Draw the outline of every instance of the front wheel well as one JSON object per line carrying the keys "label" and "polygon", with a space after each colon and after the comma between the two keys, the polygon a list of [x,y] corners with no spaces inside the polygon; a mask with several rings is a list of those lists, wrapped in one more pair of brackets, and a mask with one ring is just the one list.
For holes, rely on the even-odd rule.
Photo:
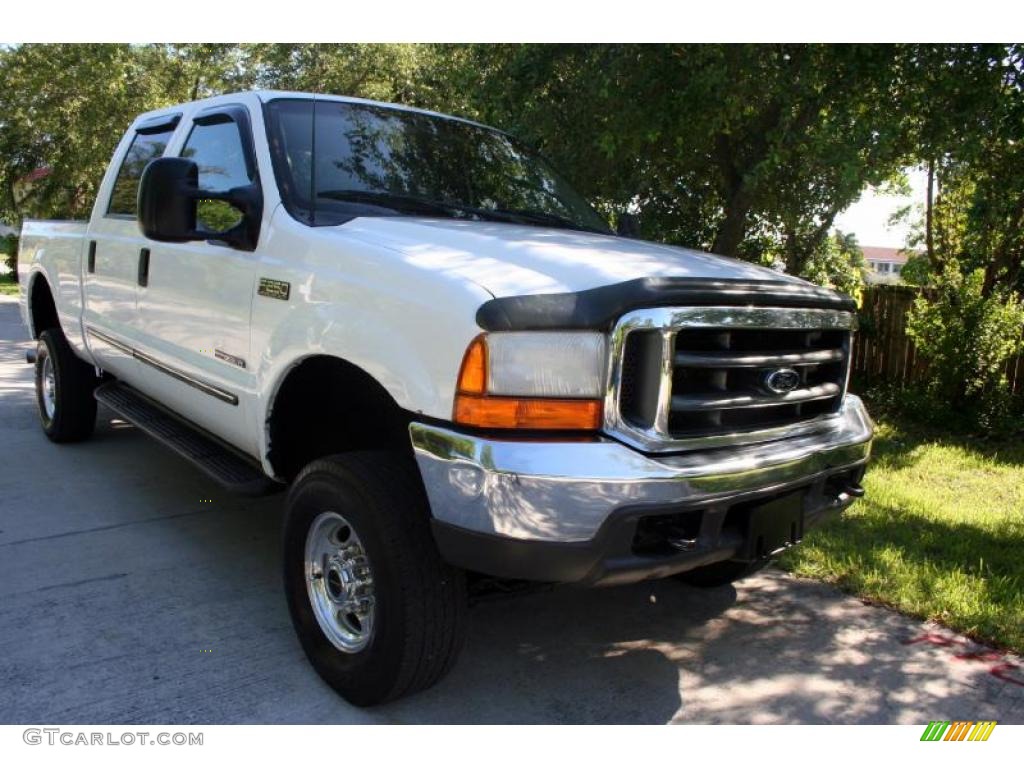
{"label": "front wheel well", "polygon": [[411,454],[408,426],[413,415],[400,407],[382,385],[363,369],[345,360],[328,356],[314,356],[304,360],[289,371],[274,397],[267,420],[268,449],[267,458],[276,477],[290,481],[309,463],[324,456],[355,450],[394,450]]}

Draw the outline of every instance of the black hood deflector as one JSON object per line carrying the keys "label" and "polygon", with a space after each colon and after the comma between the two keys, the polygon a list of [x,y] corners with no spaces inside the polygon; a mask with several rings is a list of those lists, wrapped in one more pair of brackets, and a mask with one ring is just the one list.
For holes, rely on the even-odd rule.
{"label": "black hood deflector", "polygon": [[815,285],[780,281],[754,281],[738,279],[670,278],[643,278],[576,292],[502,297],[487,301],[477,310],[476,323],[485,331],[554,330],[608,330],[620,316],[634,309],[669,306],[768,306],[856,311],[856,303],[851,297]]}

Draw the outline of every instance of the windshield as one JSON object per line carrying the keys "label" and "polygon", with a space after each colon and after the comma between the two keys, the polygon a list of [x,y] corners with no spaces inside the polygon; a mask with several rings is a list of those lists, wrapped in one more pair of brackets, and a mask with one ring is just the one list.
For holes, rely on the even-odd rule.
{"label": "windshield", "polygon": [[358,216],[428,215],[465,219],[487,220],[608,232],[607,224],[543,159],[506,135],[495,130],[449,118],[378,106],[331,101],[316,101],[316,130],[313,136],[313,100],[280,99],[267,104],[268,129],[276,174],[286,208],[298,219],[314,225],[338,225]]}

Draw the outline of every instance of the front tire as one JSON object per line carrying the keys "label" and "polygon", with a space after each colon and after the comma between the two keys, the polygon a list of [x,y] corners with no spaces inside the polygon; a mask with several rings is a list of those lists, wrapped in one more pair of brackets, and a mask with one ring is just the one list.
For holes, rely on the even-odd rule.
{"label": "front tire", "polygon": [[379,704],[428,688],[442,678],[453,665],[463,644],[467,601],[464,573],[442,561],[431,534],[429,509],[415,464],[407,457],[389,452],[352,452],[314,461],[301,472],[289,492],[284,532],[284,583],[291,617],[305,653],[320,676],[349,702],[363,707]]}
{"label": "front tire", "polygon": [[93,393],[98,380],[92,367],[75,355],[60,329],[47,329],[40,334],[37,348],[35,368],[35,388],[42,428],[49,439],[58,443],[81,441],[91,436],[95,426],[97,406]]}

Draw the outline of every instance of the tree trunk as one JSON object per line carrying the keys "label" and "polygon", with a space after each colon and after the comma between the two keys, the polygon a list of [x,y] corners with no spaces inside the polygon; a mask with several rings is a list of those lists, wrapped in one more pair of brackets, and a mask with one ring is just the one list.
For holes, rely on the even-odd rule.
{"label": "tree trunk", "polygon": [[929,159],[928,164],[927,177],[925,237],[926,241],[926,253],[930,264],[934,264],[933,214],[934,163],[934,159]]}
{"label": "tree trunk", "polygon": [[785,250],[786,248],[787,273],[797,276],[802,276],[811,258],[829,235],[839,210],[838,206],[826,211],[817,227],[801,241],[795,227],[787,227]]}
{"label": "tree trunk", "polygon": [[747,219],[750,209],[750,195],[745,182],[740,182],[725,207],[725,217],[716,234],[711,250],[714,254],[739,258],[739,248],[745,238]]}
{"label": "tree trunk", "polygon": [[795,226],[788,224],[785,227],[785,233],[783,247],[783,251],[785,255],[786,272],[795,275],[799,273],[796,270],[797,266],[801,260],[798,252],[799,250],[798,237]]}
{"label": "tree trunk", "polygon": [[[941,211],[933,211],[932,227],[935,246],[933,268],[937,271],[941,271],[945,260],[945,256],[948,252],[948,243],[943,225]],[[935,176],[934,206],[938,206],[941,204],[943,192],[942,176],[941,169],[937,169]]]}

